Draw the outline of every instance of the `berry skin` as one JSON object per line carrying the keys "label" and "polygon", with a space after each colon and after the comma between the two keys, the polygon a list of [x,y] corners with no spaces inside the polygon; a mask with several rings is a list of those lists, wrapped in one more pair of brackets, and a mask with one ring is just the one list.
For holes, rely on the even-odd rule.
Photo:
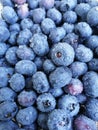
{"label": "berry skin", "polygon": [[27,0],[27,2],[30,8],[33,9],[37,8],[39,0]]}
{"label": "berry skin", "polygon": [[23,4],[18,6],[17,13],[20,19],[22,19],[27,18],[29,14],[29,11],[28,4],[26,3]]}
{"label": "berry skin", "polygon": [[[96,26],[98,23],[98,6],[91,8],[88,13],[87,16],[87,22],[92,26]],[[94,17],[93,18],[93,16],[94,16]]]}
{"label": "berry skin", "polygon": [[17,41],[18,45],[25,45],[29,44],[29,41],[32,36],[32,34],[30,30],[28,29],[23,29],[25,30],[20,31],[18,37],[17,36]]}
{"label": "berry skin", "polygon": [[86,38],[92,35],[92,29],[89,25],[88,23],[84,22],[80,22],[76,24],[75,29],[75,31],[78,35],[79,33],[79,36],[83,38],[84,36]]}
{"label": "berry skin", "polygon": [[5,121],[7,122],[3,121],[0,121],[0,130],[7,130],[5,129],[10,130],[16,130],[18,127],[18,125],[12,121]]}
{"label": "berry skin", "polygon": [[65,110],[61,109],[56,109],[54,110],[50,113],[48,118],[48,122],[47,122],[49,130],[70,130],[71,126],[71,119],[68,114],[67,114]]}
{"label": "berry skin", "polygon": [[34,74],[35,73],[37,69],[36,66],[32,61],[28,60],[22,60],[18,62],[17,63],[15,66],[15,68],[16,72],[21,74],[30,76]]}
{"label": "berry skin", "polygon": [[65,67],[66,68],[61,67],[57,67],[54,71],[50,73],[49,77],[49,81],[52,87],[55,88],[61,88],[68,84],[69,84],[70,80],[71,82],[72,74],[69,68]]}
{"label": "berry skin", "polygon": [[53,7],[54,5],[54,0],[47,0],[49,1],[45,0],[40,0],[39,3],[40,7],[44,7],[45,9],[49,9]]}
{"label": "berry skin", "polygon": [[44,34],[49,34],[51,30],[51,29],[56,28],[55,24],[53,20],[49,18],[45,18],[41,23],[41,28]]}
{"label": "berry skin", "polygon": [[25,0],[11,0],[14,2],[19,5],[23,4],[27,1]]}
{"label": "berry skin", "polygon": [[42,22],[45,18],[46,13],[44,9],[40,8],[36,8],[38,9],[34,9],[32,12],[32,16],[34,23],[38,24]]}
{"label": "berry skin", "polygon": [[10,36],[8,40],[9,44],[13,46],[17,44],[16,43],[18,32],[16,31],[11,31],[10,34]]}
{"label": "berry skin", "polygon": [[58,101],[58,108],[60,109],[64,109],[69,115],[70,113],[71,118],[72,117],[78,114],[80,107],[79,108],[79,103],[76,97],[71,95],[65,95],[61,97],[60,97]]}
{"label": "berry skin", "polygon": [[53,29],[50,31],[50,33],[49,37],[52,42],[53,43],[57,43],[61,41],[64,37],[66,34],[65,29],[62,27],[58,27]]}
{"label": "berry skin", "polygon": [[64,94],[64,93],[63,89],[59,88],[50,88],[49,93],[51,93],[55,98],[58,97],[59,97]]}
{"label": "berry skin", "polygon": [[60,11],[55,8],[52,8],[48,10],[47,13],[47,17],[51,19],[57,24],[61,23],[62,18],[62,14],[59,12]]}
{"label": "berry skin", "polygon": [[22,29],[27,29],[25,28],[30,29],[31,29],[33,25],[33,21],[29,18],[24,18],[23,20],[22,18],[20,25]]}
{"label": "berry skin", "polygon": [[33,84],[33,88],[38,92],[36,93],[43,93],[48,91],[50,87],[48,81],[48,80],[44,72],[38,71],[33,75],[32,80]]}
{"label": "berry skin", "polygon": [[89,99],[86,104],[86,113],[88,117],[95,121],[98,121],[98,99],[91,98],[93,99]]}
{"label": "berry skin", "polygon": [[24,126],[24,128],[23,126],[24,130],[37,130],[36,123],[32,123],[34,124]]}
{"label": "berry skin", "polygon": [[6,29],[8,28],[4,26],[0,26],[0,42],[4,42],[7,41],[10,36],[10,33],[8,29]]}
{"label": "berry skin", "polygon": [[0,0],[0,3],[4,6],[8,6],[13,7],[13,4],[11,0]]}
{"label": "berry skin", "polygon": [[96,72],[92,71],[88,71],[83,77],[82,79],[83,81],[83,85],[85,93],[87,96],[94,97],[94,98],[98,97],[98,74]]}
{"label": "berry skin", "polygon": [[92,50],[81,44],[79,44],[75,51],[76,57],[77,60],[83,62],[88,62],[93,58],[93,54]]}
{"label": "berry skin", "polygon": [[84,115],[80,115],[77,117],[76,118],[74,121],[74,126],[75,130],[97,130],[97,128],[95,122],[86,116]]}
{"label": "berry skin", "polygon": [[22,125],[31,125],[34,121],[35,123],[35,121],[37,118],[37,111],[32,105],[31,107],[27,107],[19,110],[16,116],[16,118],[17,122],[21,124]]}
{"label": "berry skin", "polygon": [[[74,24],[70,24],[66,22],[64,22],[63,27],[68,35],[68,33],[72,33],[74,29]],[[65,37],[66,37],[66,36],[65,35]]]}
{"label": "berry skin", "polygon": [[0,105],[0,120],[3,121],[8,121],[13,118],[16,114],[18,110],[18,107],[15,102],[9,101],[4,101],[6,102],[2,102]]}
{"label": "berry skin", "polygon": [[17,23],[10,25],[9,28],[10,31],[14,31],[19,32],[20,30],[20,25]]}
{"label": "berry skin", "polygon": [[6,57],[7,62],[11,64],[11,65],[15,65],[18,61],[18,59],[16,53],[16,52],[18,48],[17,46],[13,46],[15,47],[10,47],[6,52],[5,59]]}
{"label": "berry skin", "polygon": [[97,47],[98,47],[98,36],[96,35],[92,35],[87,39],[86,46],[93,50]]}
{"label": "berry skin", "polygon": [[31,31],[33,35],[37,33],[42,33],[41,30],[40,25],[38,24],[34,24],[31,29]]}
{"label": "berry skin", "polygon": [[89,70],[93,71],[97,71],[98,73],[98,59],[96,58],[92,59],[88,64]]}
{"label": "berry skin", "polygon": [[83,94],[78,94],[80,95],[76,95],[76,99],[77,98],[79,103],[82,104],[84,104],[87,100],[87,96]]}
{"label": "berry skin", "polygon": [[8,6],[5,6],[2,11],[2,15],[4,19],[7,23],[12,24],[16,23],[18,19],[18,17],[15,11],[12,7]]}
{"label": "berry skin", "polygon": [[50,53],[51,57],[51,58],[54,63],[55,64],[59,66],[64,65],[62,66],[67,66],[71,64],[74,60],[74,57],[75,55],[73,47],[70,47],[72,46],[67,43],[57,43],[59,44],[55,44],[52,48]]}
{"label": "berry skin", "polygon": [[3,87],[5,88],[1,88],[0,91],[0,103],[4,101],[14,101],[14,100],[16,97],[17,96],[15,92],[11,89],[7,87]]}
{"label": "berry skin", "polygon": [[39,113],[37,121],[39,126],[43,129],[46,130],[48,129],[47,122],[48,118],[48,114],[46,113]]}
{"label": "berry skin", "polygon": [[52,61],[50,59],[46,59],[43,63],[43,68],[45,72],[46,74],[47,72],[47,74],[51,72],[56,68]]}
{"label": "berry skin", "polygon": [[77,95],[81,93],[82,93],[83,89],[83,85],[81,81],[78,79],[72,79],[68,85],[64,87],[65,92],[67,92],[69,94],[73,95]]}
{"label": "berry skin", "polygon": [[74,62],[70,65],[71,72],[72,70],[72,77],[75,77],[73,78],[78,77],[85,74],[86,73],[88,69],[87,64],[83,62],[76,61]]}
{"label": "berry skin", "polygon": [[0,57],[4,56],[8,48],[7,47],[6,43],[0,42]]}
{"label": "berry skin", "polygon": [[47,54],[49,51],[49,47],[47,39],[47,36],[43,34],[34,34],[31,40],[31,42],[30,46],[33,50],[35,53],[36,54],[39,56],[43,56]]}
{"label": "berry skin", "polygon": [[68,11],[64,13],[63,16],[63,21],[71,24],[75,23],[77,20],[77,14],[73,11]]}
{"label": "berry skin", "polygon": [[81,3],[76,6],[75,11],[80,18],[84,21],[86,20],[88,11],[91,9],[90,5],[87,3]]}
{"label": "berry skin", "polygon": [[52,95],[53,94],[48,93],[44,93],[40,95],[39,95],[37,99],[37,108],[42,112],[46,112],[44,113],[49,112],[50,112],[55,109],[56,104],[56,100],[55,99]]}
{"label": "berry skin", "polygon": [[35,57],[35,55],[33,51],[30,47],[28,47],[25,45],[20,45],[17,50],[16,53],[18,58],[20,58],[22,60],[33,60]]}
{"label": "berry skin", "polygon": [[23,76],[24,75],[18,74],[20,73],[17,73],[13,74],[9,81],[10,85],[11,88],[16,92],[18,92],[22,90],[25,86],[25,80]]}
{"label": "berry skin", "polygon": [[64,1],[66,0],[61,0],[60,7],[60,11],[65,12],[68,10],[72,10],[76,7],[77,3],[77,0],[70,0]]}
{"label": "berry skin", "polygon": [[21,92],[20,93],[18,96],[18,102],[21,106],[26,107],[33,105],[35,103],[37,96],[35,92],[33,91],[26,91],[24,90]]}
{"label": "berry skin", "polygon": [[42,68],[43,62],[43,58],[42,57],[38,57],[36,56],[34,60],[35,65],[36,63],[37,70],[41,70]]}

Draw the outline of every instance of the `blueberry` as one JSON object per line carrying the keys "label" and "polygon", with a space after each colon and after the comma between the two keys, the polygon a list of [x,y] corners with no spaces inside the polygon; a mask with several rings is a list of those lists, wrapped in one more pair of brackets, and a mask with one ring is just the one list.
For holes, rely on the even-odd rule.
{"label": "blueberry", "polygon": [[28,60],[22,60],[18,62],[17,63],[15,66],[16,73],[17,72],[21,74],[30,76],[34,74],[35,73],[37,69],[36,66],[32,61]]}
{"label": "blueberry", "polygon": [[37,110],[32,106],[30,107],[24,108],[19,110],[16,116],[16,118],[17,122],[23,125],[31,125],[34,121],[35,123],[35,121],[37,118]]}
{"label": "blueberry", "polygon": [[71,126],[71,119],[69,115],[67,114],[65,110],[60,109],[56,109],[54,110],[49,114],[48,123],[47,122],[49,130],[69,130]]}
{"label": "blueberry", "polygon": [[96,47],[95,52],[95,53],[97,56],[98,58],[98,47]]}
{"label": "blueberry", "polygon": [[7,87],[9,78],[8,77],[8,73],[5,67],[0,67],[0,88],[5,87]]}
{"label": "blueberry", "polygon": [[22,18],[20,25],[22,29],[27,29],[25,28],[30,29],[31,29],[33,25],[33,21],[29,18],[24,18],[23,20]]}
{"label": "blueberry", "polygon": [[80,115],[77,117],[76,118],[74,121],[74,126],[75,130],[86,130],[90,129],[93,130],[97,130],[97,128],[95,122],[86,116],[84,115]]}
{"label": "blueberry", "polygon": [[85,37],[86,38],[92,35],[92,29],[89,25],[88,23],[84,22],[80,22],[76,24],[75,28],[75,32],[78,34],[79,34],[80,37]]}
{"label": "blueberry", "polygon": [[82,93],[83,89],[83,85],[81,81],[79,79],[75,79],[73,78],[68,85],[64,87],[65,92],[66,92],[72,95],[77,95],[81,93]]}
{"label": "blueberry", "polygon": [[88,13],[87,16],[87,22],[92,26],[96,26],[98,23],[98,6],[91,8]]}
{"label": "blueberry", "polygon": [[41,70],[42,68],[43,62],[43,58],[42,57],[38,57],[36,56],[34,60],[34,62],[36,65],[38,70]]}
{"label": "blueberry", "polygon": [[89,70],[96,71],[98,71],[98,59],[96,58],[92,59],[88,64]]}
{"label": "blueberry", "polygon": [[5,21],[10,24],[14,24],[16,21],[17,23],[18,17],[15,11],[12,7],[8,6],[4,6],[4,7],[2,11],[2,15]]}
{"label": "blueberry", "polygon": [[10,36],[8,40],[9,44],[13,46],[16,45],[17,35],[18,37],[18,32],[16,31],[11,31],[10,34]]}
{"label": "blueberry", "polygon": [[[68,35],[68,33],[72,33],[74,29],[74,24],[70,24],[66,22],[64,22],[63,27]],[[65,37],[66,37],[66,36],[65,35]]]}
{"label": "blueberry", "polygon": [[70,65],[70,68],[72,72],[72,76],[74,77],[78,77],[85,74],[87,72],[88,68],[87,64],[83,62],[76,61],[74,62]]}
{"label": "blueberry", "polygon": [[0,91],[0,103],[4,101],[14,101],[14,99],[15,99],[17,95],[16,94],[13,90],[8,87],[3,87],[5,88],[1,88]]}
{"label": "blueberry", "polygon": [[56,68],[52,61],[50,59],[46,59],[43,63],[43,68],[45,73],[47,73],[47,74],[51,72]]}
{"label": "blueberry", "polygon": [[19,127],[18,126],[15,122],[11,121],[5,121],[7,122],[3,121],[0,121],[0,130],[7,130],[5,129],[10,130],[15,130]]}
{"label": "blueberry", "polygon": [[19,36],[18,34],[17,41],[18,45],[25,45],[29,44],[30,39],[32,36],[32,34],[30,30],[26,28],[26,29],[20,31]]}
{"label": "blueberry", "polygon": [[48,129],[47,122],[48,118],[48,114],[46,113],[39,113],[37,121],[39,126],[43,129],[46,130]]}
{"label": "blueberry", "polygon": [[79,61],[84,62],[88,62],[93,58],[93,54],[92,50],[81,44],[79,44],[75,51],[76,59]]}
{"label": "blueberry", "polygon": [[15,47],[10,47],[7,51],[5,56],[7,61],[8,61],[8,63],[12,64],[10,65],[15,65],[18,61],[18,59],[16,53],[16,52],[18,48],[17,46],[13,46]]}
{"label": "blueberry", "polygon": [[26,91],[24,90],[21,92],[20,93],[18,96],[18,102],[21,106],[26,107],[33,105],[35,103],[37,96],[35,92],[33,91]]}
{"label": "blueberry", "polygon": [[26,130],[37,130],[36,123],[32,123],[34,124],[24,126],[23,128]]}
{"label": "blueberry", "polygon": [[3,6],[8,6],[13,7],[13,4],[11,0],[0,0],[0,2],[1,2]]}
{"label": "blueberry", "polygon": [[64,92],[62,88],[51,88],[49,89],[49,93],[50,93],[56,98],[61,96],[65,93]]}
{"label": "blueberry", "polygon": [[87,14],[88,12],[91,8],[89,4],[87,3],[81,3],[77,5],[75,9],[75,11],[80,18],[84,21],[86,21],[87,18]]}
{"label": "blueberry", "polygon": [[66,11],[63,15],[63,21],[71,24],[75,23],[77,20],[77,14],[73,11]]}
{"label": "blueberry", "polygon": [[94,97],[98,97],[98,74],[96,72],[92,71],[87,71],[89,72],[86,72],[85,76],[84,74],[82,81],[83,79],[83,84],[85,93],[87,96]]}
{"label": "blueberry", "polygon": [[0,27],[5,26],[3,27],[8,27],[8,26],[4,19],[0,18]]}
{"label": "blueberry", "polygon": [[13,118],[16,114],[18,110],[18,107],[15,102],[11,101],[4,101],[6,102],[2,102],[0,105],[0,120],[3,121],[8,121]]}
{"label": "blueberry", "polygon": [[53,88],[61,88],[68,84],[71,80],[72,76],[72,74],[69,68],[65,67],[66,68],[61,67],[57,67],[54,71],[50,73],[49,77],[49,81],[50,83]]}
{"label": "blueberry", "polygon": [[8,48],[7,47],[6,43],[0,42],[0,57],[4,56]]}
{"label": "blueberry", "polygon": [[98,36],[96,35],[92,35],[87,39],[86,44],[86,46],[93,50],[97,47],[98,47]]}
{"label": "blueberry", "polygon": [[38,71],[33,75],[32,80],[33,84],[33,88],[38,92],[36,93],[43,93],[48,91],[50,86],[49,85],[48,80],[44,72],[40,71]]}
{"label": "blueberry", "polygon": [[33,9],[37,8],[39,0],[32,0],[34,1],[30,0],[27,0],[27,2],[30,8]]}
{"label": "blueberry", "polygon": [[[64,38],[62,41],[70,44],[74,49],[77,48],[79,41],[79,36],[76,34],[72,32],[73,33],[68,33]],[[65,23],[64,27],[65,25],[64,29],[65,27],[65,31],[67,27],[66,28],[67,25]],[[70,31],[69,29],[68,31]]]}
{"label": "blueberry", "polygon": [[14,2],[19,5],[23,4],[27,1],[25,0],[11,0]]}
{"label": "blueberry", "polygon": [[38,9],[34,9],[32,12],[32,15],[33,21],[37,24],[41,23],[45,18],[46,13],[44,9],[42,8],[36,8]]}
{"label": "blueberry", "polygon": [[9,81],[10,85],[11,88],[16,92],[18,92],[22,90],[25,86],[25,80],[23,76],[23,75],[16,73],[14,74],[13,74]]}
{"label": "blueberry", "polygon": [[79,103],[76,97],[71,95],[65,95],[61,97],[60,97],[58,101],[58,108],[60,109],[64,109],[67,113],[68,114],[72,117],[78,114],[80,107],[79,108]]}
{"label": "blueberry", "polygon": [[89,99],[86,104],[86,113],[88,117],[95,121],[98,121],[98,99]]}
{"label": "blueberry", "polygon": [[35,53],[36,54],[39,56],[43,56],[47,54],[49,50],[49,44],[48,46],[47,36],[43,34],[39,33],[41,34],[34,34],[31,40],[31,42],[30,46],[33,50]]}
{"label": "blueberry", "polygon": [[40,7],[44,7],[45,9],[49,9],[53,7],[54,5],[54,0],[47,0],[49,1],[45,0],[40,0],[39,3]]}
{"label": "blueberry", "polygon": [[68,10],[71,10],[75,8],[77,4],[77,0],[70,0],[64,1],[66,0],[61,0],[60,7],[60,11],[64,12]]}
{"label": "blueberry", "polygon": [[4,26],[0,26],[0,42],[3,42],[7,41],[10,35],[10,33],[8,29]]}
{"label": "blueberry", "polygon": [[65,29],[62,27],[58,27],[53,29],[50,31],[50,33],[49,37],[52,42],[53,43],[57,43],[61,41],[64,37],[66,34]]}
{"label": "blueberry", "polygon": [[78,94],[80,95],[76,95],[76,99],[77,98],[79,103],[82,104],[84,104],[87,100],[87,96],[84,94]]}
{"label": "blueberry", "polygon": [[37,99],[37,108],[42,112],[49,112],[55,109],[56,104],[56,100],[55,99],[52,95],[53,94],[48,93],[44,93],[40,95],[39,95]]}
{"label": "blueberry", "polygon": [[33,24],[32,28],[31,26],[31,31],[33,35],[37,33],[41,33],[41,29],[39,24]]}
{"label": "blueberry", "polygon": [[25,45],[20,45],[17,50],[16,53],[18,58],[20,58],[22,60],[33,60],[35,57],[35,55],[33,51],[30,47],[28,47]]}
{"label": "blueberry", "polygon": [[61,15],[60,11],[55,8],[52,8],[48,10],[47,13],[47,17],[53,20],[57,25],[61,23],[62,17],[62,13]]}
{"label": "blueberry", "polygon": [[98,1],[96,0],[86,0],[88,4],[92,7],[98,6]]}
{"label": "blueberry", "polygon": [[20,19],[22,19],[27,18],[29,14],[29,10],[28,5],[29,4],[25,3],[23,4],[19,6],[18,5],[17,13]]}
{"label": "blueberry", "polygon": [[49,34],[51,30],[52,29],[56,27],[56,26],[53,20],[49,18],[45,18],[41,23],[41,28],[44,33],[45,34]]}
{"label": "blueberry", "polygon": [[20,30],[20,25],[17,23],[10,25],[9,28],[10,31],[15,31],[19,32]]}
{"label": "blueberry", "polygon": [[51,55],[50,53],[52,61],[57,65],[60,66],[60,65],[67,66],[71,64],[74,60],[74,57],[75,55],[73,47],[72,47],[67,43],[62,43],[64,42],[56,44],[52,47],[51,51]]}

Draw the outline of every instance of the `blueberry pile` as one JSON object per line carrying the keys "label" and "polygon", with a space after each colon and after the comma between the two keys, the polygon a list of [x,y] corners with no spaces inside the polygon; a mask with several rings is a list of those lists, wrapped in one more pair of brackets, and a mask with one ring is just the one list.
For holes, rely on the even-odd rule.
{"label": "blueberry pile", "polygon": [[0,130],[98,130],[96,123],[98,120],[98,0],[0,0]]}

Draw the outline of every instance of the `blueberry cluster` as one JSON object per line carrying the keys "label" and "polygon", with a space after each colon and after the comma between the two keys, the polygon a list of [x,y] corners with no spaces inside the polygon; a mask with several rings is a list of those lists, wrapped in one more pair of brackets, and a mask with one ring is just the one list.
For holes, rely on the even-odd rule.
{"label": "blueberry cluster", "polygon": [[0,130],[98,130],[96,123],[98,120],[98,0],[0,0]]}

